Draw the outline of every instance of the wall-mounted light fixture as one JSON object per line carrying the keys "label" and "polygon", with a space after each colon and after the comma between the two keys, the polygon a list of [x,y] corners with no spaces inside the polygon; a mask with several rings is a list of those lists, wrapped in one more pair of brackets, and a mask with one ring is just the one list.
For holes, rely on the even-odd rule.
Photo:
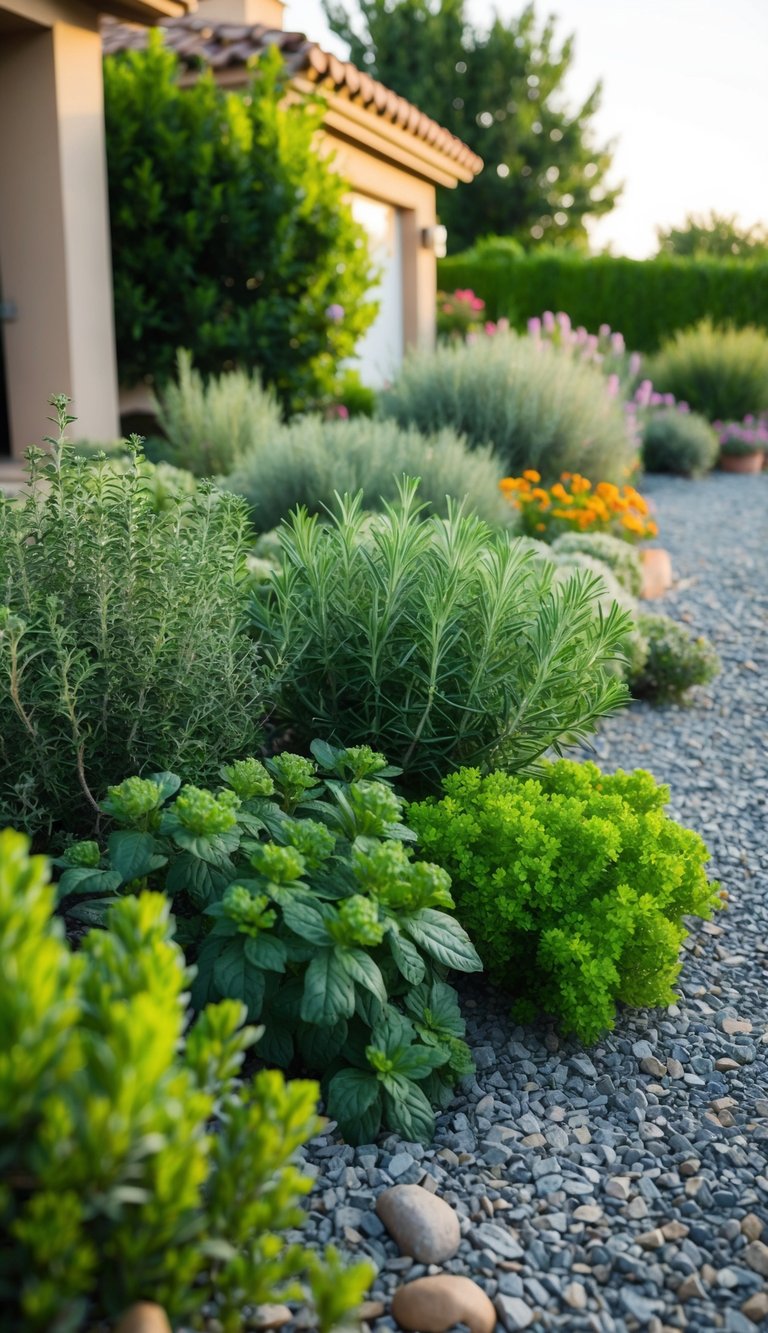
{"label": "wall-mounted light fixture", "polygon": [[421,244],[423,248],[433,251],[437,259],[445,258],[447,251],[447,230],[445,226],[440,224],[421,229]]}

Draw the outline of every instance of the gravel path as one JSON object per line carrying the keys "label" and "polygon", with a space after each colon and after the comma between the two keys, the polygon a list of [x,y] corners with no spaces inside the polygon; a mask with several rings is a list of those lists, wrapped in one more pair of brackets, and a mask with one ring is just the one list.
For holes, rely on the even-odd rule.
{"label": "gravel path", "polygon": [[[603,726],[596,747],[596,760],[607,768],[644,766],[672,786],[674,816],[701,832],[713,852],[713,871],[728,889],[731,908],[688,938],[678,1002],[668,1011],[624,1011],[613,1033],[588,1051],[548,1030],[513,1027],[505,1000],[479,985],[465,991],[465,1007],[479,1072],[440,1121],[435,1145],[428,1149],[390,1137],[376,1146],[351,1149],[328,1135],[311,1144],[307,1159],[318,1173],[306,1236],[371,1256],[381,1269],[372,1294],[386,1312],[369,1316],[376,1333],[395,1326],[389,1311],[390,1296],[400,1282],[442,1271],[473,1277],[494,1300],[502,1328],[615,1330],[720,1329],[746,1333],[768,1315],[768,959],[768,479],[715,474],[700,482],[656,478],[645,488],[658,507],[662,538],[672,555],[677,582],[663,608],[713,639],[723,659],[724,673],[687,708],[655,708],[639,703]],[[438,1270],[400,1256],[372,1209],[372,1198],[391,1183],[421,1183],[444,1197],[459,1214],[463,1239],[458,1254]]]}

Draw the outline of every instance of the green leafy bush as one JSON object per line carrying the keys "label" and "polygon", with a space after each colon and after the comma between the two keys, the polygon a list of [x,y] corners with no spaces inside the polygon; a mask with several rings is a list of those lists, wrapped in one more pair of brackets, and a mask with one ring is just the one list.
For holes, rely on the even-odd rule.
{"label": "green leafy bush", "polygon": [[401,766],[410,787],[436,784],[446,769],[466,761],[487,762],[502,752],[512,768],[524,767],[549,748],[591,733],[597,719],[623,703],[623,687],[607,671],[629,623],[615,606],[605,618],[596,618],[593,611],[603,585],[581,571],[559,582],[554,564],[535,560],[528,544],[496,532],[452,503],[445,518],[421,518],[415,481],[403,484],[401,500],[374,518],[363,514],[360,496],[342,499],[328,525],[299,511],[280,532],[284,564],[252,606],[265,646],[288,664],[280,682],[279,712],[302,737],[310,729],[379,747]]}
{"label": "green leafy bush", "polygon": [[163,45],[160,34],[149,33],[147,49],[106,58],[104,70],[108,166],[118,360],[121,382],[130,385],[147,378],[161,382],[173,376],[177,347],[188,347],[203,374],[256,366],[264,382],[274,386],[284,407],[301,408],[331,393],[338,366],[353,350],[375,315],[375,303],[366,300],[372,277],[364,230],[355,223],[345,197],[348,187],[314,143],[322,117],[322,104],[286,95],[287,76],[276,48],[259,60],[246,96],[221,89],[211,72],[197,72],[190,86],[181,86],[179,62]]}
{"label": "green leafy bush", "polygon": [[186,993],[191,975],[174,940],[167,901],[156,893],[127,898],[112,906],[106,929],[88,933],[77,955],[71,952],[55,919],[45,858],[28,856],[26,838],[8,829],[0,833],[0,1020],[5,1038],[0,1067],[0,1303],[12,1326],[29,1330],[74,1329],[114,1317],[136,1299],[151,1299],[165,1306],[173,1323],[192,1321],[211,1300],[225,1333],[244,1328],[243,1306],[288,1298],[306,1299],[314,1286],[320,1310],[315,1326],[329,1328],[337,1321],[321,1315],[334,1285],[338,1316],[356,1305],[372,1276],[366,1264],[343,1272],[333,1251],[323,1260],[280,1234],[300,1223],[299,1199],[312,1185],[292,1164],[296,1151],[319,1126],[314,1111],[317,1088],[312,1082],[285,1084],[280,1074],[266,1070],[245,1083],[238,1078],[245,1052],[259,1034],[244,1026],[245,1007],[234,1000],[208,1006],[189,1029]]}
{"label": "green leafy bush", "polygon": [[635,444],[619,399],[610,395],[601,372],[554,345],[512,335],[498,334],[467,344],[443,345],[435,352],[410,355],[381,399],[383,413],[428,433],[448,426],[465,436],[471,445],[491,444],[506,475],[535,467],[545,483],[556,481],[566,469],[606,481],[624,482],[635,461]]}
{"label": "green leafy bush", "polygon": [[445,909],[452,908],[449,877],[437,867],[415,860],[405,844],[414,837],[400,822],[402,803],[386,780],[398,772],[366,745],[342,751],[316,741],[311,748],[318,762],[286,752],[262,763],[251,757],[221,769],[226,786],[215,794],[164,772],[149,779],[131,778],[111,789],[102,809],[118,824],[103,854],[97,842],[75,843],[60,860],[59,897],[71,918],[99,922],[112,895],[149,883],[178,898],[188,948],[198,967],[191,997],[197,1009],[220,997],[245,1002],[249,1018],[266,1024],[259,1054],[284,1068],[298,1057],[305,1068],[323,1072],[329,1111],[351,1142],[371,1142],[382,1123],[409,1139],[431,1139],[434,1127],[432,1103],[443,1104],[457,1078],[472,1069],[456,995],[444,979],[448,970],[479,971],[480,961],[465,932]]}
{"label": "green leafy bush", "polygon": [[65,400],[57,400],[62,434],[50,456],[32,450],[30,489],[25,499],[0,501],[0,821],[46,830],[59,826],[86,828],[98,814],[98,798],[127,771],[140,771],[150,762],[183,767],[193,781],[215,774],[221,761],[255,747],[265,688],[255,649],[242,630],[248,591],[245,573],[247,509],[241,500],[204,484],[190,495],[170,495],[159,509],[153,480],[148,476],[136,441],[125,471],[105,459],[78,460],[62,436],[68,420]]}
{"label": "green leafy bush", "polygon": [[675,998],[672,987],[680,968],[679,950],[686,933],[683,917],[709,914],[717,902],[717,886],[708,882],[703,868],[709,855],[699,835],[676,824],[663,813],[670,793],[646,772],[603,774],[595,765],[562,761],[546,765],[538,778],[521,778],[499,771],[484,777],[476,769],[465,769],[444,779],[442,799],[410,806],[409,816],[422,848],[451,874],[459,917],[472,933],[492,978],[524,1002],[520,1012],[548,1011],[558,1016],[564,1028],[588,1042],[613,1025],[616,1001],[645,1008],[669,1003]]}
{"label": "green leafy bush", "polygon": [[247,456],[226,485],[248,499],[256,527],[263,532],[274,527],[299,503],[310,513],[325,513],[338,493],[362,491],[366,509],[378,510],[383,502],[397,500],[399,480],[404,474],[421,477],[420,497],[437,513],[446,513],[446,497],[466,498],[473,511],[490,523],[508,524],[510,515],[499,490],[500,466],[489,448],[470,451],[462,439],[447,428],[427,438],[414,429],[401,429],[395,422],[366,419],[326,421],[316,417],[305,417],[293,423]]}
{"label": "green leafy bush", "polygon": [[485,301],[487,318],[494,320],[507,315],[516,327],[524,331],[527,320],[547,311],[567,310],[574,325],[594,329],[605,323],[623,332],[628,347],[653,353],[673,331],[688,327],[708,316],[715,323],[768,327],[768,263],[761,261],[663,257],[639,261],[619,256],[599,255],[595,256],[559,249],[522,254],[504,248],[504,238],[489,238],[467,251],[438,262],[438,283],[443,289],[472,288]]}
{"label": "green leafy bush", "polygon": [[721,663],[714,646],[705,636],[698,636],[665,614],[641,612],[638,617],[638,626],[647,641],[649,650],[643,668],[632,677],[631,688],[635,696],[648,698],[659,703],[680,703],[691,686],[708,684],[719,674]]}
{"label": "green leafy bush", "polygon": [[551,548],[552,552],[563,555],[574,553],[581,553],[592,557],[608,567],[623,589],[633,597],[638,597],[641,591],[643,578],[641,557],[633,547],[625,541],[606,533],[582,533],[572,532],[563,534],[555,539]]}
{"label": "green leafy bush", "polygon": [[695,326],[679,332],[663,344],[660,351],[649,364],[647,372],[657,390],[671,393],[711,421],[737,419],[768,410],[768,332],[757,328],[715,328],[708,319]]}
{"label": "green leafy bush", "polygon": [[273,393],[264,389],[258,376],[244,371],[232,371],[205,379],[192,365],[189,352],[179,351],[177,363],[177,378],[164,385],[159,401],[158,422],[167,440],[164,449],[168,461],[201,477],[230,473],[252,450],[264,450],[272,447],[281,423],[281,412]]}
{"label": "green leafy bush", "polygon": [[708,421],[697,413],[684,413],[674,409],[650,411],[643,425],[642,442],[642,460],[645,471],[670,473],[692,477],[701,476],[713,468],[717,460],[719,449],[718,436]]}
{"label": "green leafy bush", "polygon": [[624,680],[634,677],[644,666],[648,653],[648,643],[637,623],[637,600],[623,588],[608,565],[591,555],[582,551],[558,552],[550,547],[550,556],[558,567],[558,578],[563,579],[571,576],[575,568],[586,571],[602,582],[603,587],[597,598],[594,610],[595,618],[608,614],[613,606],[617,606],[627,617],[628,625],[620,644],[620,655],[609,668]]}

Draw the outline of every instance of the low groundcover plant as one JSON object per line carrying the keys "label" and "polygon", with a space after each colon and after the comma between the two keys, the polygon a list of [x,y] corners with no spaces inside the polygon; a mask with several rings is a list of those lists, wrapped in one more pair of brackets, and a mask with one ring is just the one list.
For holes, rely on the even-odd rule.
{"label": "low groundcover plant", "polygon": [[76,954],[67,947],[60,921],[55,920],[45,858],[28,856],[27,838],[8,829],[0,833],[0,1023],[4,1036],[0,1076],[0,1301],[8,1326],[36,1333],[100,1326],[137,1299],[163,1304],[174,1326],[197,1324],[204,1306],[213,1307],[222,1333],[236,1333],[245,1326],[245,1307],[284,1299],[314,1300],[314,1327],[325,1331],[345,1323],[373,1277],[368,1264],[343,1269],[335,1252],[312,1253],[283,1234],[301,1223],[300,1199],[312,1186],[292,1162],[297,1149],[317,1130],[316,1084],[285,1081],[270,1069],[241,1081],[243,1055],[259,1034],[243,1025],[246,1006],[232,998],[208,1007],[188,1027],[187,992],[191,976],[173,936],[168,901],[154,892],[126,897],[111,906],[106,929],[89,932]]}
{"label": "low groundcover plant", "polygon": [[266,1025],[258,1054],[284,1068],[297,1058],[305,1068],[323,1073],[328,1108],[350,1142],[371,1142],[382,1123],[410,1140],[430,1140],[434,1126],[432,1105],[443,1104],[457,1078],[472,1070],[456,995],[445,979],[449,970],[472,972],[481,969],[477,952],[453,915],[449,876],[440,868],[412,857],[413,834],[399,822],[403,804],[387,780],[398,773],[366,745],[341,751],[315,741],[314,760],[285,752],[263,763],[251,757],[222,769],[223,787],[216,793],[190,785],[167,773],[127,780],[111,789],[103,810],[117,825],[103,854],[97,842],[75,843],[60,860],[59,896],[71,918],[101,921],[109,896],[149,884],[176,898],[188,950],[198,969],[191,996],[196,1009],[223,997],[246,1003],[248,1017]]}
{"label": "low groundcover plant", "polygon": [[664,813],[670,792],[646,772],[604,774],[593,764],[562,761],[545,765],[539,776],[527,778],[497,771],[485,777],[477,769],[464,769],[444,779],[442,797],[409,806],[409,817],[423,851],[451,873],[458,916],[472,935],[492,979],[515,994],[520,1015],[549,1012],[584,1041],[592,1041],[613,1025],[617,1000],[638,1007],[665,1005],[674,1000],[673,985],[680,969],[679,950],[687,933],[682,918],[692,915],[708,916],[718,904],[718,885],[708,882],[704,869],[709,854],[699,835],[676,824]]}

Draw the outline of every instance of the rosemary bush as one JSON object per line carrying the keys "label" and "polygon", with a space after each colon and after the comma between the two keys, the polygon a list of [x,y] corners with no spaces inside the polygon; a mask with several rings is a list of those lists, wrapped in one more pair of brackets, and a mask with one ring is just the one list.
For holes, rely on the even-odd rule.
{"label": "rosemary bush", "polygon": [[274,393],[263,388],[258,375],[235,369],[206,379],[193,367],[191,353],[182,350],[177,354],[177,380],[167,382],[161,391],[157,416],[159,424],[167,439],[163,451],[168,461],[199,476],[221,475],[231,472],[254,450],[269,452],[281,423],[281,412]]}
{"label": "rosemary bush", "polygon": [[473,445],[492,444],[506,474],[516,474],[531,468],[538,470],[545,484],[556,481],[564,470],[618,483],[625,481],[635,461],[635,444],[620,400],[610,395],[600,370],[573,358],[566,350],[525,337],[499,334],[468,344],[443,345],[434,353],[419,353],[408,357],[381,401],[384,414],[429,433],[450,426]]}
{"label": "rosemary bush", "polygon": [[6,1326],[37,1333],[101,1326],[135,1300],[153,1300],[164,1305],[174,1326],[198,1324],[203,1306],[215,1298],[222,1333],[244,1328],[243,1306],[290,1298],[315,1300],[313,1329],[346,1326],[372,1275],[366,1263],[344,1270],[335,1253],[313,1254],[285,1234],[302,1222],[299,1201],[312,1185],[293,1162],[297,1150],[318,1129],[315,1083],[289,1082],[270,1069],[241,1082],[243,1055],[259,1033],[244,1026],[245,1006],[232,999],[206,1007],[190,1028],[187,1001],[191,975],[173,938],[168,901],[160,894],[131,895],[111,906],[106,929],[89,932],[77,954],[70,951],[55,917],[45,858],[28,856],[26,838],[8,828],[0,833],[0,1020],[6,1049],[0,1068],[0,1301]]}
{"label": "rosemary bush", "polygon": [[226,485],[248,498],[256,528],[263,532],[277,525],[295,507],[301,503],[309,513],[323,513],[333,504],[334,494],[362,490],[366,509],[380,509],[382,502],[397,499],[399,478],[404,474],[421,477],[420,497],[437,513],[446,513],[446,497],[466,498],[473,511],[490,523],[508,523],[511,516],[498,488],[501,471],[493,454],[487,447],[471,452],[463,440],[447,428],[427,438],[412,428],[401,428],[393,421],[377,421],[362,417],[349,421],[325,421],[316,416],[298,420],[250,452]]}
{"label": "rosemary bush", "polygon": [[62,436],[68,422],[65,399],[58,401],[60,438],[51,441],[52,455],[31,451],[30,493],[18,501],[0,500],[0,821],[49,830],[58,823],[77,828],[97,816],[98,798],[128,771],[140,772],[147,764],[182,767],[192,780],[209,777],[222,761],[255,747],[264,684],[253,645],[242,631],[247,595],[245,557],[248,520],[244,502],[204,484],[194,494],[169,496],[164,508],[157,507],[151,481],[144,475],[140,445],[134,440],[129,470],[116,470],[106,459],[78,460]]}
{"label": "rosemary bush", "polygon": [[451,502],[446,519],[421,516],[415,480],[401,482],[399,501],[380,516],[365,516],[360,496],[341,498],[328,525],[299,510],[281,532],[283,566],[253,600],[253,613],[267,648],[288,664],[280,683],[279,710],[298,734],[308,739],[317,732],[380,748],[398,765],[411,786],[436,784],[447,769],[463,762],[488,762],[500,753],[511,768],[523,768],[552,746],[575,741],[592,731],[598,718],[624,702],[625,687],[607,671],[630,621],[614,604],[604,617],[593,614],[603,584],[581,570],[559,582],[554,564],[536,560],[527,544],[498,533]]}

